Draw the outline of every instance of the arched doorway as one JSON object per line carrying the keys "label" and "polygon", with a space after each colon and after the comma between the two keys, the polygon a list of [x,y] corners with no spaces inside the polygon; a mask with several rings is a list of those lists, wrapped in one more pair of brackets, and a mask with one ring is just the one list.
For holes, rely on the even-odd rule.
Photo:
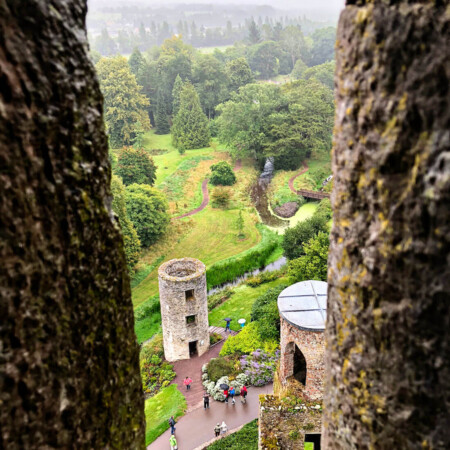
{"label": "arched doorway", "polygon": [[304,385],[306,385],[306,381],[307,367],[306,360],[303,354],[299,348],[295,344],[295,349],[293,357],[294,357],[293,371],[293,375],[295,379]]}

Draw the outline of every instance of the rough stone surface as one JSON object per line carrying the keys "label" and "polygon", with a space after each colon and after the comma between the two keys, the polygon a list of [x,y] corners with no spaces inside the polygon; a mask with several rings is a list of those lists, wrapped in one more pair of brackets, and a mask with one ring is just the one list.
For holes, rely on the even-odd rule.
{"label": "rough stone surface", "polygon": [[262,450],[279,449],[288,450],[296,450],[304,448],[305,434],[320,434],[322,422],[322,405],[321,401],[310,402],[300,397],[293,396],[261,395],[260,399],[259,422],[259,448]]}
{"label": "rough stone surface", "polygon": [[288,202],[278,207],[274,208],[274,212],[279,216],[284,218],[288,218],[293,217],[299,208],[299,206],[297,202]]}
{"label": "rough stone surface", "polygon": [[111,211],[110,176],[107,141],[103,128],[102,99],[92,64],[88,59],[85,26],[86,2],[79,0],[1,0],[0,5],[0,279],[1,291],[0,314],[0,449],[68,449],[143,448],[145,424],[137,345],[133,329],[133,318],[129,282],[120,231]]}
{"label": "rough stone surface", "polygon": [[294,354],[296,345],[305,357],[307,369],[306,374],[306,383],[303,392],[304,397],[309,400],[322,399],[323,395],[324,361],[325,341],[323,332],[315,332],[302,330],[292,325],[281,317],[280,320],[280,344],[281,352],[279,372],[279,379],[281,384],[285,384],[288,378],[294,374]]}
{"label": "rough stone surface", "polygon": [[[184,258],[169,261],[160,266],[158,273],[164,349],[165,357],[168,361],[173,361],[190,358],[189,342],[197,341],[197,349],[199,357],[208,350],[210,345],[207,300],[206,269],[204,264],[198,260],[191,258]],[[195,316],[195,323],[187,323],[187,316]],[[193,297],[189,298],[188,291],[193,291]]]}
{"label": "rough stone surface", "polygon": [[450,56],[449,36],[450,14],[448,2],[414,1],[348,1],[339,23],[337,48],[335,144],[333,158],[334,188],[332,199],[334,213],[329,262],[329,279],[324,432],[325,448],[342,449],[362,448],[379,449],[439,449],[450,448],[449,405],[450,377],[449,361],[450,349],[450,208],[449,94]]}

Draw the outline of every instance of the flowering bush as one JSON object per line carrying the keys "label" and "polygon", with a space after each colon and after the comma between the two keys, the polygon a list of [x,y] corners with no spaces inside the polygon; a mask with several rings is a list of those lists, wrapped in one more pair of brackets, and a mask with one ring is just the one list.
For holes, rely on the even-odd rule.
{"label": "flowering bush", "polygon": [[257,349],[250,355],[244,355],[240,358],[240,362],[243,373],[248,378],[248,384],[255,386],[262,386],[273,381],[273,375],[276,369],[280,354],[280,350],[276,350],[274,354]]}
{"label": "flowering bush", "polygon": [[221,384],[227,384],[231,387],[235,387],[236,395],[240,395],[240,390],[243,385],[247,383],[247,378],[245,374],[239,374],[234,381],[230,381],[229,378],[226,376],[221,377],[215,384],[213,381],[207,380],[203,381],[203,385],[208,392],[210,396],[214,398],[214,400],[219,401],[224,401],[225,397],[223,391],[220,387]]}

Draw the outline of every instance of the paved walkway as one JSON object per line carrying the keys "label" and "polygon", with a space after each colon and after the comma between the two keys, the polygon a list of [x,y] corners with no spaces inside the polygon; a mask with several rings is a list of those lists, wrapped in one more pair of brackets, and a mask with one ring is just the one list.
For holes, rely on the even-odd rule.
{"label": "paved walkway", "polygon": [[[241,404],[238,398],[234,407],[231,403],[227,404],[210,399],[210,409],[204,410],[203,407],[195,409],[178,420],[175,435],[177,439],[179,450],[193,450],[210,441],[214,436],[214,427],[219,422],[225,421],[230,431],[231,431],[245,424],[258,417],[259,404],[258,395],[263,394],[268,394],[273,392],[273,386],[270,384],[262,387],[252,387],[248,388],[247,404]],[[155,441],[146,448],[149,450],[169,450],[170,428]]]}
{"label": "paved walkway", "polygon": [[[202,406],[204,389],[201,378],[202,374],[201,369],[203,365],[207,363],[211,359],[217,357],[225,341],[222,341],[213,346],[208,352],[199,357],[184,360],[180,360],[173,363],[174,369],[177,375],[172,382],[177,384],[180,391],[185,397],[187,402],[187,413],[198,407]],[[210,332],[216,332],[220,334],[225,338],[236,335],[238,332],[225,333],[225,328],[210,327]],[[183,383],[186,376],[190,377],[193,381],[191,385],[191,389],[187,390]]]}
{"label": "paved walkway", "polygon": [[172,220],[175,220],[194,215],[195,214],[201,211],[208,205],[209,201],[208,183],[208,179],[205,179],[202,184],[202,189],[203,199],[201,205],[193,210],[182,215],[172,218]]}

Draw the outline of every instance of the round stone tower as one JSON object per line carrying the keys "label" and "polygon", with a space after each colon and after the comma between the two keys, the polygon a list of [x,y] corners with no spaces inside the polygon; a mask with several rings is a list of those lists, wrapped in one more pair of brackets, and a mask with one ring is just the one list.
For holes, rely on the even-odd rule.
{"label": "round stone tower", "polygon": [[207,301],[206,268],[202,262],[193,258],[172,259],[161,265],[158,272],[159,278],[159,286],[165,358],[169,361],[174,361],[202,355],[209,349],[209,330]]}

